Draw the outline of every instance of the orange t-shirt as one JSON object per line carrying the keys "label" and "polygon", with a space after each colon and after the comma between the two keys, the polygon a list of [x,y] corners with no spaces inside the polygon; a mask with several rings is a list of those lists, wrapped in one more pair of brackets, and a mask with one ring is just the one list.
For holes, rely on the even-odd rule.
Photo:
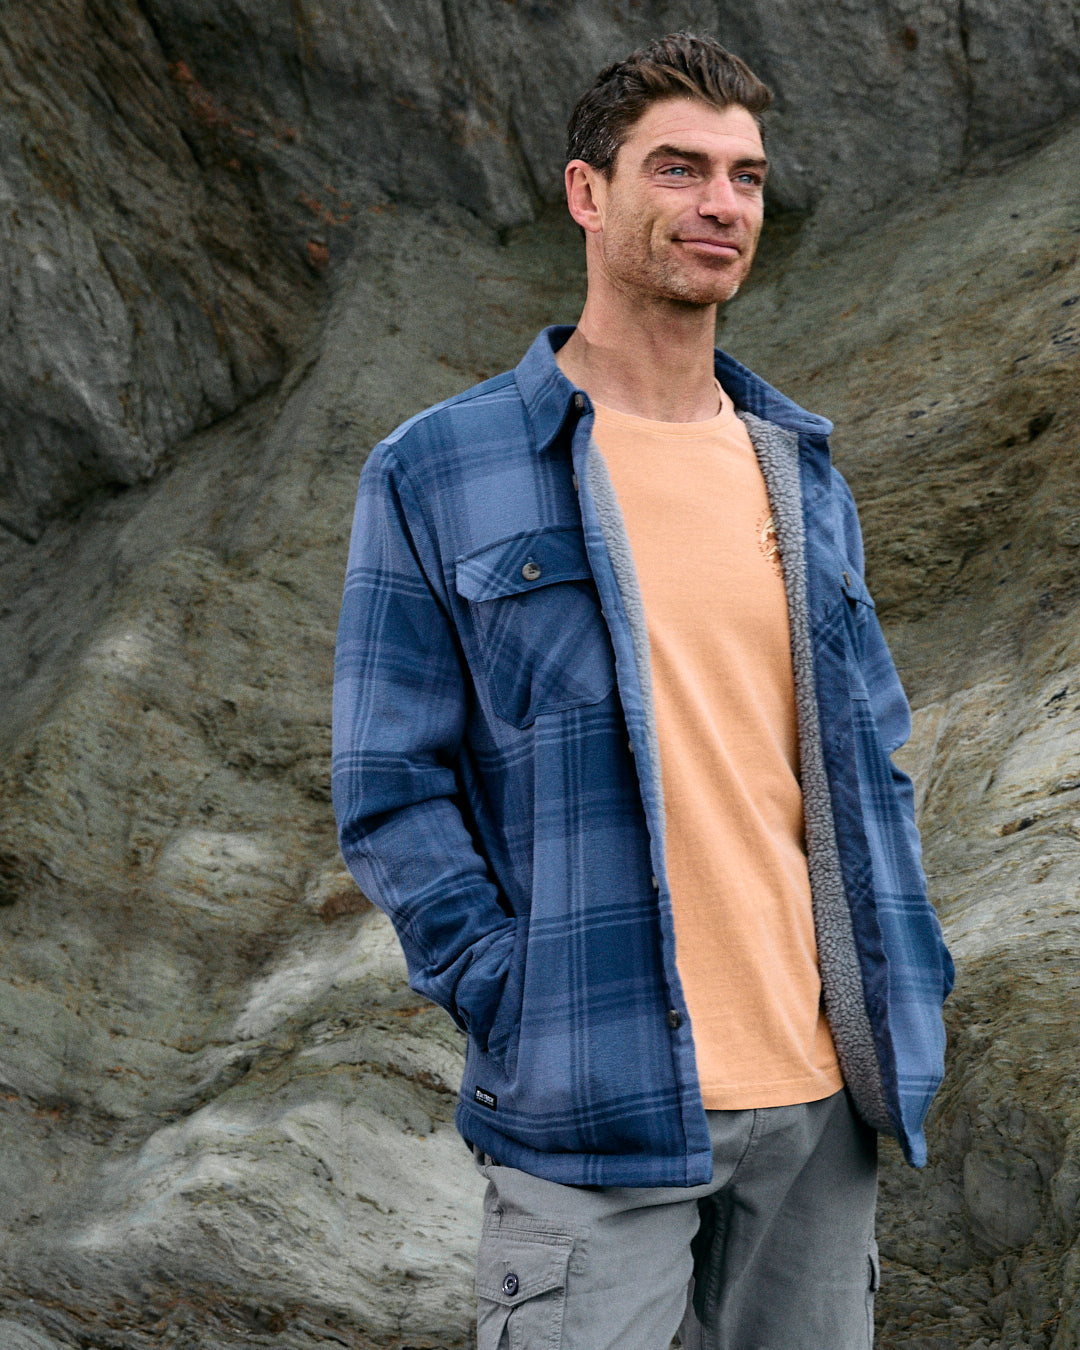
{"label": "orange t-shirt", "polygon": [[787,601],[765,485],[748,433],[720,387],[721,412],[705,422],[659,423],[596,406],[594,437],[611,474],[634,556],[648,630],[666,820],[666,858],[674,915],[677,963],[692,1023],[701,1091],[707,1109],[743,1109],[821,1100],[843,1085],[822,1003],[805,843]]}

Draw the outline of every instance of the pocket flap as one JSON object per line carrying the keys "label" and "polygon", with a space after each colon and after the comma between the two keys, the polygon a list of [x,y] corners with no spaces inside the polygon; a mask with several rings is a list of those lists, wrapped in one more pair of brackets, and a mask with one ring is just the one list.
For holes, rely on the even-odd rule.
{"label": "pocket flap", "polygon": [[478,1296],[490,1301],[512,1306],[565,1286],[568,1262],[573,1240],[570,1236],[554,1233],[504,1229],[486,1233],[481,1246],[481,1262],[477,1268],[476,1291]]}
{"label": "pocket flap", "polygon": [[840,580],[843,591],[847,597],[871,608],[875,608],[874,602],[862,579],[851,566],[847,566],[841,572]]}
{"label": "pocket flap", "polygon": [[516,535],[487,546],[456,560],[456,589],[465,599],[483,601],[524,592],[557,582],[591,579],[582,531],[574,527],[557,527]]}

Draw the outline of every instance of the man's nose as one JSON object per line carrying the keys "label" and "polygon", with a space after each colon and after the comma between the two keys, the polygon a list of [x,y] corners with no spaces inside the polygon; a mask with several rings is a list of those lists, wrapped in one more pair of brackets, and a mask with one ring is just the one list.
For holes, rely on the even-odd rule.
{"label": "man's nose", "polygon": [[708,181],[707,188],[698,206],[699,214],[726,223],[734,222],[740,214],[740,201],[734,186],[726,176],[718,175]]}

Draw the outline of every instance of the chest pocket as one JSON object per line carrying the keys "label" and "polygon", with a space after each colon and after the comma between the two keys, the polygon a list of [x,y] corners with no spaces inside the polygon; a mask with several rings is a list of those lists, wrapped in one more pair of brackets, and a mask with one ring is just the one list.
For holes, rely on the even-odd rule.
{"label": "chest pocket", "polygon": [[615,682],[613,654],[579,528],[556,527],[509,537],[456,560],[456,590],[467,601],[478,671],[495,712],[519,729],[530,725],[538,716],[601,702],[610,692]]}

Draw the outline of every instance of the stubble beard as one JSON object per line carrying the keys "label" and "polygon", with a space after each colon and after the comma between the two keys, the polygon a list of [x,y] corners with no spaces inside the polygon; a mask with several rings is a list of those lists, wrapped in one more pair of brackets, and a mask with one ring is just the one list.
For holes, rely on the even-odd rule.
{"label": "stubble beard", "polygon": [[748,248],[743,242],[739,258],[723,264],[714,271],[694,267],[691,259],[681,260],[676,256],[680,245],[668,236],[662,249],[655,246],[648,230],[632,221],[622,220],[613,221],[609,219],[608,241],[605,250],[605,263],[610,276],[621,289],[638,294],[643,298],[697,307],[726,303],[734,297],[749,271],[756,241]]}

